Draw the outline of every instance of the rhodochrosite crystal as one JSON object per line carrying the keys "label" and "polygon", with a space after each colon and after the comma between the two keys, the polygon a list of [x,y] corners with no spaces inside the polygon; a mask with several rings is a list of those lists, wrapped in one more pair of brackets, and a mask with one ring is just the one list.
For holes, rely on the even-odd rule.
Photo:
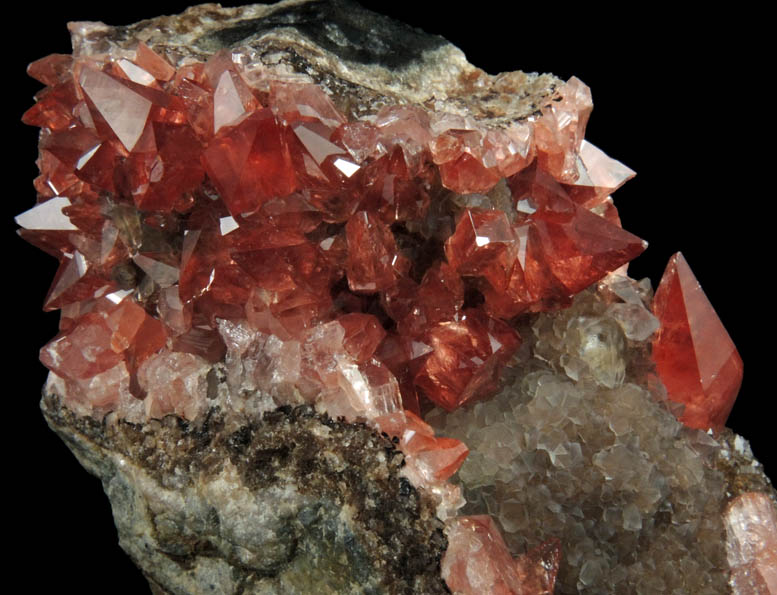
{"label": "rhodochrosite crystal", "polygon": [[[50,372],[41,404],[48,422],[109,486],[122,544],[157,592],[538,594],[558,592],[712,592],[729,582],[736,593],[773,592],[774,493],[755,462],[742,471],[748,450],[723,428],[741,382],[742,360],[681,255],[674,257],[654,298],[649,283],[629,280],[625,268],[648,244],[623,228],[611,195],[635,173],[583,138],[593,101],[583,81],[517,72],[491,76],[469,64],[455,46],[349,3],[308,1],[231,8],[207,5],[126,27],[72,22],[73,56],[51,55],[31,64],[27,72],[45,86],[22,120],[40,129],[36,204],[16,217],[21,237],[60,260],[43,308],[61,311],[59,332],[39,353]],[[672,571],[673,555],[688,568]]]}
{"label": "rhodochrosite crystal", "polygon": [[672,400],[683,403],[686,407],[680,418],[686,425],[699,429],[722,428],[732,408],[741,384],[743,364],[738,352],[681,253],[677,253],[671,258],[654,298],[653,310],[662,325],[653,342],[653,356],[658,372]]}

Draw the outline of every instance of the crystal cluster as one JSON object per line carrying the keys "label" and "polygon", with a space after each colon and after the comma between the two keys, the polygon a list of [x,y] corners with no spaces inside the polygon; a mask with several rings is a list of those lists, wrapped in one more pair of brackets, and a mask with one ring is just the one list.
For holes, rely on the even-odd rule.
{"label": "crystal cluster", "polygon": [[[635,173],[583,139],[592,104],[589,90],[579,79],[552,82],[520,116],[488,119],[427,102],[382,100],[362,105],[328,86],[266,65],[253,46],[190,54],[150,43],[148,34],[120,44],[100,27],[84,26],[75,56],[53,55],[29,65],[29,74],[45,85],[22,121],[41,128],[37,204],[17,217],[21,236],[60,260],[43,308],[61,311],[60,333],[41,349],[40,360],[51,371],[46,389],[77,415],[142,424],[172,415],[197,424],[214,408],[245,422],[287,405],[312,405],[333,418],[362,423],[390,438],[404,457],[403,477],[435,498],[438,517],[448,521],[448,550],[442,562],[442,575],[455,593],[598,592],[719,592],[725,583],[725,533],[719,510],[727,482],[712,462],[722,448],[704,429],[721,430],[741,383],[742,361],[681,255],[675,256],[652,303],[650,286],[625,277],[626,264],[645,249],[646,243],[623,229],[610,195]],[[768,567],[769,559],[732,528],[742,546],[735,565],[746,569]],[[472,70],[468,88],[509,85]],[[468,516],[454,516],[464,503],[460,487],[448,481],[459,468]],[[743,527],[740,508],[731,508],[731,527]],[[527,88],[541,79],[520,79]]]}
{"label": "crystal cluster", "polygon": [[389,106],[368,117],[350,121],[318,86],[282,81],[244,66],[234,53],[220,51],[205,62],[189,62],[177,68],[142,42],[125,55],[80,58],[54,54],[31,65],[28,72],[47,86],[22,120],[41,129],[37,206],[19,216],[22,237],[55,255],[61,263],[44,308],[62,310],[61,332],[40,353],[69,406],[100,417],[112,411],[136,421],[175,413],[193,420],[204,408],[208,365],[226,357],[231,390],[260,389],[277,405],[302,400],[353,420],[408,410],[420,414],[419,397],[451,410],[494,393],[501,369],[520,345],[520,336],[505,321],[524,311],[541,311],[568,304],[571,296],[640,253],[645,243],[621,229],[608,194],[634,173],[581,140],[591,105],[589,90],[575,78],[557,90],[535,121],[519,122],[506,129],[487,129],[468,119],[407,106]]}
{"label": "crystal cluster", "polygon": [[[128,57],[76,59],[58,54],[30,65],[29,73],[47,85],[23,121],[42,127],[37,188],[40,204],[18,217],[24,238],[59,257],[60,268],[45,301],[45,309],[62,309],[61,333],[42,350],[41,361],[68,384],[68,397],[101,415],[116,409],[129,416],[134,404],[128,394],[145,401],[145,416],[199,411],[195,389],[179,403],[151,387],[147,368],[189,369],[202,360],[217,362],[225,350],[218,320],[244,322],[254,330],[288,343],[288,384],[313,378],[293,358],[303,344],[341,350],[349,365],[397,379],[404,408],[420,413],[419,395],[450,410],[493,393],[499,372],[521,341],[505,321],[524,311],[542,311],[568,304],[570,297],[643,251],[645,243],[621,229],[608,194],[634,174],[581,139],[591,105],[589,90],[575,78],[558,90],[535,122],[520,122],[505,130],[488,130],[462,118],[406,106],[386,107],[371,117],[349,121],[318,86],[276,80],[245,68],[227,51],[177,69],[141,42]],[[323,378],[302,389],[309,397],[331,382]],[[110,394],[93,386],[111,384]]]}

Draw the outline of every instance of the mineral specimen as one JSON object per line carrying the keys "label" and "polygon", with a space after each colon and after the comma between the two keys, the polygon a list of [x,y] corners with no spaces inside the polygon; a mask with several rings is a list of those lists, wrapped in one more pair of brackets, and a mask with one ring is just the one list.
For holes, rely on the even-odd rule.
{"label": "mineral specimen", "polygon": [[84,22],[71,24],[74,56],[54,55],[30,64],[28,72],[46,86],[22,120],[41,129],[37,204],[17,217],[22,237],[60,259],[44,308],[61,310],[59,334],[40,350],[49,374],[42,402],[45,417],[86,468],[101,478],[113,508],[121,544],[158,593],[229,592],[521,593],[618,592],[774,592],[774,491],[740,438],[722,428],[741,381],[742,361],[681,256],[674,258],[654,300],[649,284],[625,277],[627,265],[647,244],[623,229],[610,195],[635,174],[583,138],[593,101],[582,81],[516,72],[492,76],[470,65],[452,45],[343,1],[294,1],[229,9],[210,4],[124,28]]}

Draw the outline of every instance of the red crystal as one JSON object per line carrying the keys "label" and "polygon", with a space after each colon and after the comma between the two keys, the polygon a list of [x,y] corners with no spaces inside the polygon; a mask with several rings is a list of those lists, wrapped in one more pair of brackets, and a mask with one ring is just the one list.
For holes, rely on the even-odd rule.
{"label": "red crystal", "polygon": [[135,63],[149,73],[156,79],[160,81],[169,81],[175,74],[175,69],[164,58],[153,51],[145,43],[141,42],[137,46]]}
{"label": "red crystal", "polygon": [[67,305],[94,297],[95,293],[102,288],[108,293],[115,288],[114,284],[106,279],[100,271],[96,271],[80,251],[76,250],[71,254],[67,254],[62,260],[44,302],[44,310],[55,310]]}
{"label": "red crystal", "polygon": [[41,173],[47,186],[57,194],[62,194],[71,186],[80,180],[109,191],[114,191],[114,173],[113,169],[119,154],[118,148],[113,143],[102,141],[94,131],[79,125],[74,125],[66,130],[43,135],[40,144],[42,158]]}
{"label": "red crystal", "polygon": [[35,61],[30,64],[27,69],[28,75],[46,85],[52,87],[67,80],[71,75],[71,70],[73,63],[73,57],[69,55],[59,54],[53,54]]}
{"label": "red crystal", "polygon": [[317,86],[312,84],[284,83],[275,83],[270,87],[268,103],[276,114],[287,122],[303,121],[308,122],[319,122],[333,129],[347,122],[334,105],[328,95]]}
{"label": "red crystal", "polygon": [[468,153],[463,153],[454,161],[440,164],[440,172],[443,184],[447,187],[461,193],[468,193],[485,192],[492,188],[500,179],[499,173],[485,167],[478,160]]}
{"label": "red crystal", "polygon": [[83,314],[68,330],[61,333],[41,349],[41,361],[63,378],[76,379],[87,378],[110,369],[121,361],[126,361],[129,371],[135,371],[140,364],[165,345],[167,335],[162,324],[150,316],[136,303],[126,299],[116,305],[107,300],[101,304],[101,309]]}
{"label": "red crystal", "polygon": [[561,542],[555,537],[540,544],[526,553],[517,557],[515,561],[518,575],[522,583],[523,592],[533,595],[553,595],[561,557]]}
{"label": "red crystal", "polygon": [[462,216],[453,235],[446,241],[446,255],[451,266],[463,276],[481,276],[487,279],[494,289],[500,291],[504,290],[517,255],[517,244],[515,234],[505,213],[495,210],[487,211],[467,209]]}
{"label": "red crystal", "polygon": [[415,414],[410,411],[400,411],[375,418],[375,423],[380,430],[389,436],[399,438],[398,446],[405,455],[407,464],[412,467],[422,478],[424,482],[445,480],[452,476],[462,464],[469,452],[468,448],[460,441],[449,438],[435,437],[433,429]]}
{"label": "red crystal", "polygon": [[103,118],[117,138],[128,151],[132,151],[142,136],[152,104],[151,100],[131,88],[129,84],[97,70],[85,66],[81,71],[79,79],[79,84],[99,115]]}
{"label": "red crystal", "polygon": [[138,304],[130,300],[125,300],[115,308],[110,309],[105,312],[105,317],[109,327],[113,332],[111,339],[111,347],[114,351],[123,352],[130,371],[136,370],[138,366],[150,356],[160,350],[166,343],[167,333],[160,321],[152,317]]}
{"label": "red crystal", "polygon": [[387,335],[377,318],[369,314],[351,313],[341,316],[336,320],[345,328],[344,343],[345,350],[358,362],[362,363],[368,361],[374,354],[378,346]]}
{"label": "red crystal", "polygon": [[[560,184],[535,165],[510,179],[510,186],[519,216],[512,230],[515,238],[511,256],[505,257],[503,252],[496,258],[492,257],[473,271],[485,281],[480,287],[486,301],[486,310],[495,317],[508,318],[527,310],[541,311],[570,304],[571,297],[639,255],[647,247],[645,242],[609,221],[574,203]],[[506,260],[512,263],[505,284],[503,274]],[[469,241],[470,250],[475,250],[476,239]]]}
{"label": "red crystal", "polygon": [[389,224],[399,221],[417,220],[424,217],[430,205],[430,198],[424,186],[424,171],[417,179],[412,176],[407,164],[404,151],[400,146],[396,146],[391,152],[364,166],[354,181],[359,186],[353,186],[349,189],[357,192],[357,197],[365,209],[378,212],[382,220]]}
{"label": "red crystal", "polygon": [[413,336],[422,336],[424,329],[441,322],[456,320],[464,304],[465,286],[461,279],[451,266],[443,262],[432,266],[426,272],[419,287],[412,305],[412,309],[406,317],[398,323],[399,330],[407,332]]}
{"label": "red crystal", "polygon": [[653,299],[653,311],[661,324],[654,339],[652,355],[660,378],[666,387],[670,399],[686,405],[680,420],[687,426],[705,430],[722,428],[732,408],[742,382],[743,364],[736,348],[682,254],[678,252],[670,260]]}
{"label": "red crystal", "polygon": [[464,311],[460,320],[436,324],[427,331],[426,342],[433,350],[423,363],[415,378],[415,383],[429,399],[438,405],[450,411],[466,403],[489,396],[498,385],[498,373],[520,345],[520,339],[515,331],[507,324],[490,318],[478,310],[470,309]]}
{"label": "red crystal", "polygon": [[378,348],[375,357],[389,368],[396,378],[401,390],[403,408],[411,411],[417,415],[421,415],[421,404],[413,380],[427,355],[432,351],[431,347],[419,340],[415,340],[407,335],[390,332],[385,338]]}
{"label": "red crystal", "polygon": [[110,369],[122,360],[120,353],[111,349],[112,332],[101,313],[88,313],[81,317],[75,326],[57,336],[41,349],[40,358],[43,364],[63,378],[77,379],[90,377]]}
{"label": "red crystal", "polygon": [[[210,139],[214,133],[214,125],[213,118],[214,114],[213,95],[209,90],[189,78],[183,78],[179,81],[175,81],[175,86],[170,90],[174,97],[178,97],[181,101],[187,122],[200,139]],[[193,73],[192,78],[204,78],[204,74],[200,77]]]}
{"label": "red crystal", "polygon": [[347,274],[350,289],[356,292],[373,293],[386,290],[395,285],[397,278],[407,267],[406,259],[398,253],[393,235],[388,227],[374,215],[367,211],[359,211],[346,224],[346,238],[348,247]]}
{"label": "red crystal", "polygon": [[647,247],[644,241],[585,209],[574,206],[570,211],[565,204],[560,210],[542,210],[534,215],[537,231],[545,253],[548,265],[555,276],[563,285],[569,295],[576,294],[638,255]]}
{"label": "red crystal", "polygon": [[32,107],[22,116],[22,120],[25,124],[43,127],[55,132],[67,129],[76,119],[74,115],[74,109],[78,101],[76,88],[72,81],[67,81],[55,86],[45,89],[36,96],[36,104]]}
{"label": "red crystal", "polygon": [[288,130],[278,122],[269,109],[265,108],[252,113],[233,126],[225,127],[214,138],[203,154],[203,163],[208,174],[231,213],[236,217],[243,213],[250,213],[275,196],[286,196],[299,188],[292,164],[288,141]]}
{"label": "red crystal", "polygon": [[144,154],[136,153],[131,156],[124,167],[133,169],[131,178],[125,189],[133,198],[138,208],[145,211],[170,212],[176,205],[177,201],[181,195],[193,191],[202,183],[205,174],[200,162],[199,156],[203,147],[190,127],[164,123],[153,123],[155,143],[154,150]]}
{"label": "red crystal", "polygon": [[199,356],[209,362],[214,363],[221,361],[225,353],[225,346],[221,337],[217,331],[213,329],[206,329],[195,327],[178,336],[173,340],[172,345],[173,350],[177,352],[188,353]]}
{"label": "red crystal", "polygon": [[454,269],[446,263],[442,262],[434,265],[426,271],[420,285],[407,278],[400,278],[395,286],[385,292],[382,296],[383,307],[392,319],[397,322],[398,332],[414,337],[421,337],[426,328],[437,323],[456,319],[463,305],[465,289],[464,284]]}
{"label": "red crystal", "polygon": [[183,304],[192,303],[197,313],[202,315],[208,323],[215,327],[215,318],[239,319],[245,317],[245,309],[250,293],[252,284],[248,275],[230,256],[228,245],[223,244],[220,234],[213,229],[189,230],[184,240],[179,287],[180,298]]}

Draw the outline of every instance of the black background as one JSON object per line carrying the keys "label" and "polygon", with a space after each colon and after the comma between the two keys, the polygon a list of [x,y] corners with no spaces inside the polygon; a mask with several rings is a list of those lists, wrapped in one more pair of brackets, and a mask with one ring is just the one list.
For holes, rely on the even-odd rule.
{"label": "black background", "polygon": [[[586,135],[589,140],[639,173],[614,196],[625,228],[650,242],[647,252],[631,263],[632,277],[650,277],[655,287],[671,254],[681,249],[740,351],[745,363],[745,382],[728,425],[750,440],[754,451],[773,476],[777,465],[772,439],[774,329],[772,219],[773,186],[771,96],[762,86],[767,78],[759,70],[757,14],[704,12],[683,14],[664,8],[610,8],[591,12],[586,4],[569,7],[553,4],[526,6],[485,0],[467,6],[445,2],[363,2],[366,6],[447,38],[463,50],[472,63],[491,73],[509,70],[552,72],[565,80],[574,74],[592,88],[595,107]],[[184,10],[185,3],[136,2],[130,3],[59,3],[18,22],[25,42],[4,50],[5,136],[3,221],[5,336],[11,358],[6,368],[5,413],[7,474],[3,484],[13,539],[20,563],[30,563],[41,572],[24,576],[33,592],[55,587],[67,593],[144,593],[148,586],[118,546],[109,506],[97,479],[87,475],[61,441],[48,430],[38,410],[39,390],[46,372],[37,361],[37,350],[56,333],[57,314],[40,312],[41,302],[56,268],[55,261],[14,236],[13,216],[33,206],[37,131],[18,122],[40,85],[23,74],[27,63],[53,52],[70,52],[66,21],[97,20],[118,25]]]}

